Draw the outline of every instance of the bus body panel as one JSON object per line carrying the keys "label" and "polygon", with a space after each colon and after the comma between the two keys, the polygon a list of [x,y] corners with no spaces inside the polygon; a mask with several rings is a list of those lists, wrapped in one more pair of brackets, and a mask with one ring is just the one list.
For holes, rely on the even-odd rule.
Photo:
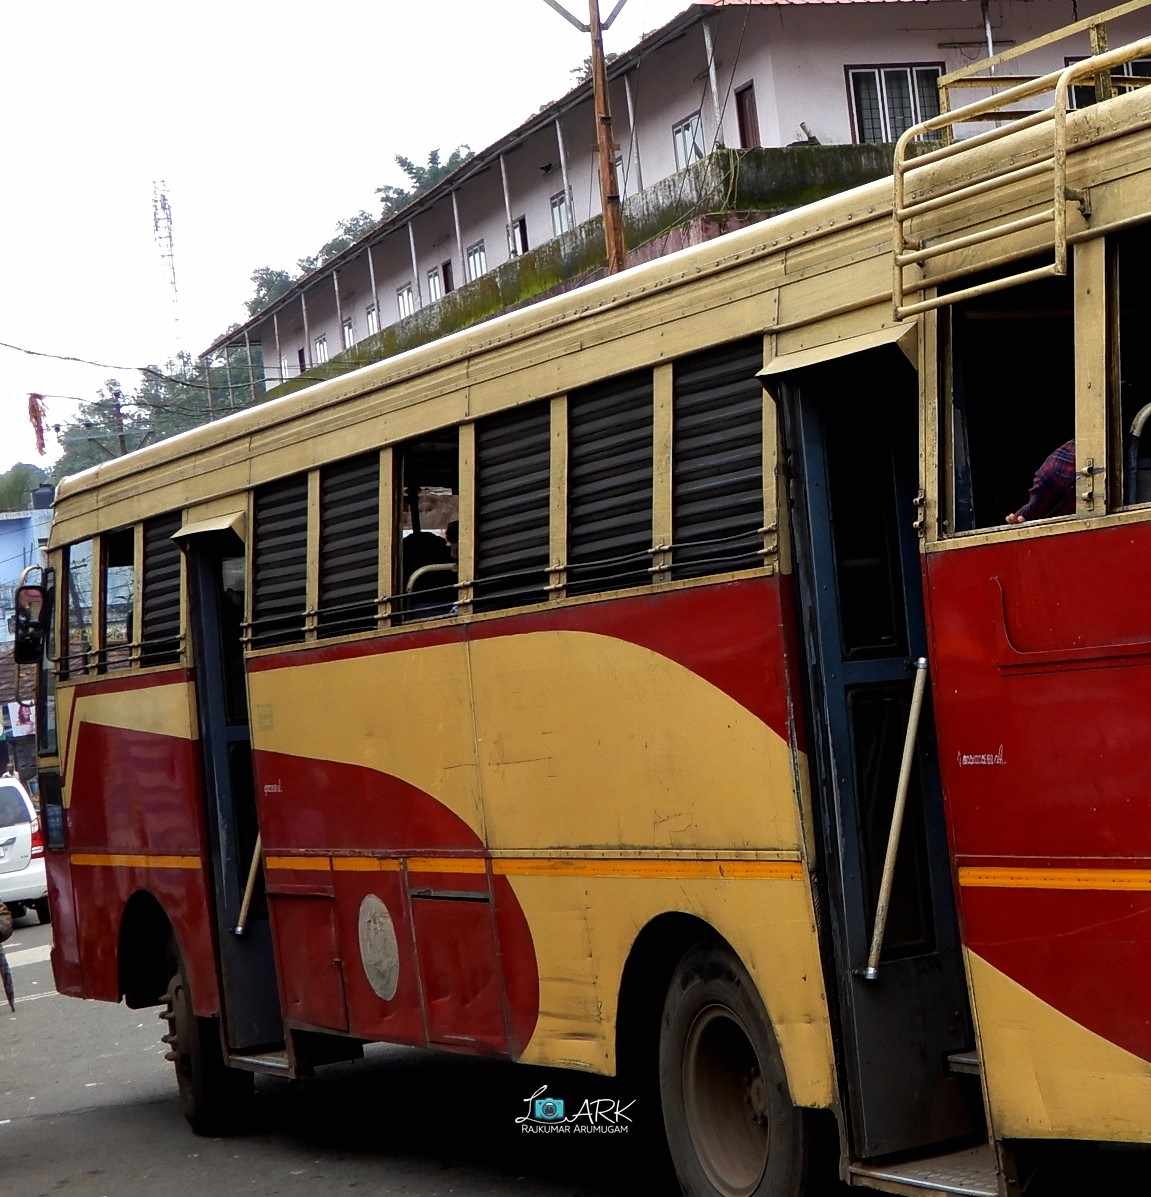
{"label": "bus body panel", "polygon": [[[793,1093],[802,1104],[827,1105],[832,1093],[830,1031],[794,790],[778,580],[762,578],[506,616],[473,624],[280,652],[250,660],[254,755],[274,913],[317,903],[319,893],[334,893],[350,1033],[519,1055],[525,1060],[611,1072],[615,1066],[615,1008],[627,953],[647,922],[670,911],[695,915],[728,939],[759,982],[783,1049]],[[385,903],[396,930],[397,991],[386,1007],[371,999],[363,943],[352,934],[369,895]],[[302,1013],[321,1008],[332,976],[304,954],[280,955],[283,984]]]}
{"label": "bus body panel", "polygon": [[[158,903],[171,924],[187,966],[197,1013],[208,1017],[220,1009],[206,882],[200,759],[194,719],[194,696],[187,672],[177,669],[139,675],[77,681],[61,688],[62,767],[68,836],[69,883],[75,901],[77,945],[71,949],[61,928],[57,984],[75,985],[77,964],[82,975],[84,996],[115,1001],[121,996],[121,928],[130,899],[146,892]],[[61,854],[49,852],[51,874],[63,874]]]}
{"label": "bus body panel", "polygon": [[[1005,1134],[1151,1141],[1151,1020],[1145,1000],[1151,973],[1151,826],[1145,807],[1150,784],[1148,718],[1151,713],[1151,620],[1145,598],[1151,591],[1151,529],[1142,521],[1093,530],[1018,536],[927,555],[933,626],[933,670],[940,744],[965,941],[971,955],[971,978],[996,1126]],[[1038,1029],[1044,1028],[1067,1046],[1059,1051]]]}

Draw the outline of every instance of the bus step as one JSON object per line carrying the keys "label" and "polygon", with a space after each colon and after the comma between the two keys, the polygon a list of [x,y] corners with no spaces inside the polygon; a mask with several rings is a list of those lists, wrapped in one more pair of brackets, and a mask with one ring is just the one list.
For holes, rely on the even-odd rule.
{"label": "bus step", "polygon": [[971,1049],[950,1054],[947,1058],[948,1071],[953,1074],[959,1074],[980,1076],[982,1072],[981,1062],[977,1050]]}
{"label": "bus step", "polygon": [[988,1143],[978,1147],[894,1164],[857,1164],[850,1166],[850,1184],[883,1192],[921,1197],[998,1197],[999,1192],[995,1151]]}
{"label": "bus step", "polygon": [[230,1054],[227,1061],[230,1066],[250,1071],[277,1075],[290,1076],[293,1070],[286,1049],[282,1049],[257,1053],[239,1054]]}

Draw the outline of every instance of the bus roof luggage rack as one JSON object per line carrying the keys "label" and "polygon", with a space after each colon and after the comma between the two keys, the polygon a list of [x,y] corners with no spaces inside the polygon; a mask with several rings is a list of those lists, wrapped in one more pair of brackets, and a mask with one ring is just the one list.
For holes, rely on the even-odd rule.
{"label": "bus roof luggage rack", "polygon": [[[895,146],[893,170],[893,308],[897,321],[968,298],[1039,279],[1066,274],[1068,254],[1067,207],[1072,201],[1086,205],[1086,196],[1068,187],[1066,120],[1072,83],[1085,77],[1108,78],[1113,67],[1151,54],[1151,38],[1145,38],[1082,60],[1062,69],[1015,85],[952,111],[945,111],[904,131]],[[905,303],[904,269],[955,251],[1048,224],[1053,226],[1053,261],[1046,265],[912,303]],[[927,244],[909,234],[909,225],[916,218],[1049,172],[1053,175],[1052,203],[1038,212],[985,227],[976,232]],[[1020,131],[1049,123],[1052,127],[1052,151],[1027,165],[988,169],[982,177],[907,201],[907,176],[930,165],[962,155]],[[987,132],[909,157],[909,148],[919,138],[969,121],[1005,121]],[[1052,106],[1020,115],[1004,112],[1005,106],[1047,92],[1055,92]],[[1028,43],[1015,49],[1022,53],[1035,44]],[[929,278],[913,290],[932,285]]]}
{"label": "bus roof luggage rack", "polygon": [[894,1194],[923,1193],[925,1197],[998,1197],[999,1191],[995,1151],[989,1143],[976,1147],[899,1163],[869,1164],[853,1164],[848,1171],[853,1185]]}

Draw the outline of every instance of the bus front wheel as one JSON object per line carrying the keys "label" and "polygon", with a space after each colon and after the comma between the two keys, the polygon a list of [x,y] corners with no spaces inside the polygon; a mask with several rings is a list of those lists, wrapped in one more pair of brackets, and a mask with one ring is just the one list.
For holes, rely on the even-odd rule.
{"label": "bus front wheel", "polygon": [[170,1046],[165,1058],[174,1063],[182,1112],[194,1132],[199,1135],[220,1136],[237,1132],[244,1124],[253,1092],[253,1076],[250,1072],[229,1068],[224,1061],[217,1019],[196,1017],[183,963],[179,960],[166,992],[165,1005],[159,1017],[168,1023],[168,1032],[162,1040]]}
{"label": "bus front wheel", "polygon": [[674,972],[664,1005],[659,1048],[660,1095],[669,1150],[686,1197],[796,1197],[802,1191],[805,1141],[802,1113],[791,1104],[781,1056],[765,1009],[748,973],[730,951],[718,945],[699,945],[685,954]]}

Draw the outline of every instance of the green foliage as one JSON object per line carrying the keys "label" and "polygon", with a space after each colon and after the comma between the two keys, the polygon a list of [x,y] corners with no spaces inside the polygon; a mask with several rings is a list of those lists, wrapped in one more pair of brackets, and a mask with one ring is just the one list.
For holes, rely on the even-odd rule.
{"label": "green foliage", "polygon": [[0,474],[0,511],[6,512],[27,510],[30,505],[30,491],[47,479],[46,473],[39,467],[33,464],[17,463],[8,470]]}
{"label": "green foliage", "polygon": [[297,265],[301,272],[308,273],[335,257],[372,229],[377,222],[367,211],[362,210],[351,217],[338,221],[336,235],[328,241],[313,255],[298,260]]}
{"label": "green foliage", "polygon": [[[569,69],[569,73],[574,79],[573,88],[591,79],[592,73],[592,58],[590,54],[578,65]],[[605,63],[610,65],[619,55],[614,52],[606,52],[605,57]]]}
{"label": "green foliage", "polygon": [[251,385],[245,348],[229,348],[226,361],[222,353],[209,368],[185,355],[165,369],[150,367],[134,392],[126,393],[116,379],[108,379],[95,401],[83,404],[69,421],[55,428],[64,452],[52,469],[55,481],[198,426],[261,401],[265,390],[260,382],[264,370],[257,346],[253,346],[252,373],[255,377],[255,388]]}
{"label": "green foliage", "polygon": [[265,266],[254,269],[249,278],[255,287],[253,295],[246,303],[248,315],[253,316],[273,302],[290,289],[293,283],[292,277],[288,272]]}
{"label": "green foliage", "polygon": [[[444,161],[438,148],[430,152],[426,163],[421,164],[404,155],[397,155],[395,161],[409,181],[408,187],[386,185],[376,189],[382,206],[382,219],[387,219],[474,156],[469,146],[460,144]],[[300,274],[307,274],[339,255],[371,230],[379,221],[368,212],[362,210],[337,222],[336,233],[313,254],[299,259],[296,264]],[[250,277],[256,291],[246,302],[247,315],[254,316],[266,308],[293,286],[296,279],[286,271],[266,266],[255,268]]]}
{"label": "green foliage", "polygon": [[377,189],[381,204],[384,218],[391,216],[453,172],[473,156],[473,152],[468,145],[458,145],[445,161],[441,160],[441,151],[437,148],[430,151],[426,164],[422,165],[403,155],[397,155],[395,161],[408,179],[410,184],[407,188],[386,185]]}

